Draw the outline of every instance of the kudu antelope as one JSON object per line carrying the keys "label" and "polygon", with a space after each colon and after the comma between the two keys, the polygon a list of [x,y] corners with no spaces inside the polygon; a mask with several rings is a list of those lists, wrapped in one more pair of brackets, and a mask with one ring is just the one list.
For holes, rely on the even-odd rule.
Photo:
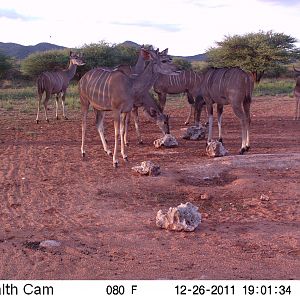
{"label": "kudu antelope", "polygon": [[[149,92],[150,91],[146,91],[145,94],[141,95],[135,99],[134,105],[131,114],[134,119],[134,123],[139,144],[143,143],[141,136],[139,123],[139,119],[138,108],[143,107],[144,111],[154,120],[164,135],[169,133],[169,116],[162,113],[161,109],[155,100]],[[137,76],[141,74],[145,69],[147,60],[144,56],[142,50],[144,50],[143,45],[140,51],[137,62],[135,66],[121,65],[115,68],[123,72],[129,76]],[[159,53],[162,60],[166,60],[171,61],[171,57],[167,54],[169,49],[165,49],[165,50]],[[127,133],[125,136],[125,144],[128,145]],[[148,50],[153,51],[153,48],[149,48]],[[129,117],[128,122],[129,124],[130,119]]]}
{"label": "kudu antelope", "polygon": [[83,61],[82,57],[73,52],[70,52],[69,60],[69,64],[68,68],[63,70],[57,71],[47,71],[40,74],[37,80],[38,100],[38,106],[36,119],[36,123],[39,123],[39,114],[41,101],[44,93],[45,93],[44,105],[45,117],[47,122],[49,122],[47,112],[47,108],[48,102],[52,94],[56,94],[56,119],[58,119],[58,107],[59,97],[61,97],[62,106],[63,114],[64,119],[67,119],[65,109],[65,103],[66,91],[68,87],[70,81],[74,76],[76,72],[77,66],[81,66],[85,64]]}
{"label": "kudu antelope", "polygon": [[252,76],[239,68],[213,68],[206,71],[203,75],[203,79],[199,89],[198,95],[196,99],[196,104],[198,113],[197,118],[198,122],[203,104],[206,103],[209,120],[209,125],[208,142],[210,142],[212,138],[213,114],[213,103],[217,104],[219,139],[222,143],[222,132],[221,128],[223,108],[223,105],[230,104],[235,114],[240,120],[242,131],[242,145],[239,153],[242,154],[250,149],[249,137],[250,117],[250,106],[254,82]]}
{"label": "kudu antelope", "polygon": [[128,120],[128,115],[131,111],[134,105],[135,100],[144,95],[151,87],[158,73],[164,73],[169,74],[175,71],[175,66],[165,59],[161,59],[158,51],[143,50],[144,55],[149,57],[149,63],[142,73],[138,76],[132,75],[129,76],[120,70],[111,70],[98,68],[89,71],[82,77],[79,83],[79,87],[82,115],[82,141],[81,150],[82,156],[85,156],[84,146],[85,142],[86,122],[89,105],[92,105],[96,114],[96,124],[102,143],[105,152],[110,155],[111,151],[109,150],[105,139],[103,122],[104,120],[105,111],[112,111],[114,120],[115,138],[115,143],[113,155],[113,164],[116,168],[118,165],[117,155],[119,134],[121,137],[121,153],[124,160],[127,160],[127,155],[125,151],[125,138]]}
{"label": "kudu antelope", "polygon": [[190,112],[188,117],[185,122],[186,125],[189,124],[191,118],[193,114],[194,109],[193,109],[195,101],[196,94],[200,84],[202,80],[202,75],[197,73],[192,70],[185,70],[176,75],[160,75],[156,81],[154,85],[154,90],[158,95],[159,102],[163,112],[166,102],[167,94],[173,94],[186,93],[187,95],[188,101],[190,105]]}
{"label": "kudu antelope", "polygon": [[296,76],[296,84],[294,90],[294,95],[296,103],[295,111],[295,115],[294,119],[297,120],[299,120],[300,116],[300,70],[299,70],[294,67],[293,66]]}

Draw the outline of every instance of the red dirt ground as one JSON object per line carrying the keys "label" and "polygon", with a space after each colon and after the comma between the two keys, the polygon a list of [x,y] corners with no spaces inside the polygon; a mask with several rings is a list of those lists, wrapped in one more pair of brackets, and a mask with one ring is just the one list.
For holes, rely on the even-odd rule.
{"label": "red dirt ground", "polygon": [[[46,123],[41,114],[41,124],[35,124],[35,112],[24,114],[21,104],[9,112],[0,109],[0,279],[300,279],[300,233],[299,229],[300,211],[300,121],[293,121],[294,101],[291,97],[253,98],[252,110],[251,151],[243,156],[236,155],[241,143],[239,122],[232,112],[230,107],[226,107],[223,120],[224,142],[231,155],[227,157],[212,159],[205,156],[205,141],[187,141],[182,139],[184,120],[188,112],[187,105],[171,100],[166,109],[171,115],[171,132],[179,142],[178,148],[156,150],[152,141],[161,135],[154,123],[142,115],[143,146],[137,145],[133,125],[130,130],[131,143],[128,149],[129,162],[125,164],[120,157],[120,167],[115,170],[112,166],[112,159],[103,152],[99,137],[94,125],[94,114],[90,112],[86,145],[86,159],[82,160],[80,154],[81,132],[80,111],[70,111],[68,121],[54,119],[53,106],[49,113],[50,123]],[[155,215],[160,208],[165,211],[171,206],[175,206],[188,201],[199,207],[202,217],[202,224],[193,232],[172,232],[157,228],[155,224]],[[130,168],[144,160],[151,160],[161,166],[162,174],[157,177],[139,177]],[[61,247],[50,249],[39,248],[39,242],[50,239],[61,241]],[[113,145],[112,122],[108,114],[106,134],[109,145]]]}

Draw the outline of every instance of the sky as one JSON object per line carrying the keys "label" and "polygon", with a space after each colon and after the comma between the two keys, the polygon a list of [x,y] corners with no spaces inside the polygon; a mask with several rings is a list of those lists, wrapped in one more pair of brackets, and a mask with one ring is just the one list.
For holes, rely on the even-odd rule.
{"label": "sky", "polygon": [[35,0],[0,0],[0,42],[11,42],[26,45],[34,45],[41,42],[46,42],[72,48],[78,48],[86,44],[104,41],[110,44],[121,43],[128,40],[141,44],[151,44],[155,47],[162,49],[168,48],[171,55],[186,56],[203,53],[211,47],[215,47],[217,42],[223,40],[225,36],[240,35],[252,32],[269,31],[290,35],[298,40],[296,46],[300,48],[300,0],[175,0],[87,0],[79,1],[53,0],[49,1]]}

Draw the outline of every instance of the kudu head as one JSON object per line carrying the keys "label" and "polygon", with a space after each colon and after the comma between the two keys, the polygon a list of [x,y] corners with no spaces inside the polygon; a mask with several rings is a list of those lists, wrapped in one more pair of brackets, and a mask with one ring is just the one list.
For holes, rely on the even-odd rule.
{"label": "kudu head", "polygon": [[70,62],[71,64],[79,66],[85,65],[85,62],[83,60],[82,54],[77,54],[74,52],[70,51],[70,56],[69,54]]}
{"label": "kudu head", "polygon": [[165,51],[159,52],[159,49],[155,50],[149,50],[141,49],[146,53],[144,54],[149,56],[149,60],[152,62],[153,66],[154,73],[158,73],[168,75],[177,74],[174,72],[178,69],[177,68],[172,62],[172,58],[168,55],[167,56],[168,49],[163,50]]}
{"label": "kudu head", "polygon": [[168,134],[170,133],[169,124],[169,116],[164,114],[161,112],[153,108],[150,108],[150,116],[156,119],[156,123],[160,129],[163,133],[164,134]]}

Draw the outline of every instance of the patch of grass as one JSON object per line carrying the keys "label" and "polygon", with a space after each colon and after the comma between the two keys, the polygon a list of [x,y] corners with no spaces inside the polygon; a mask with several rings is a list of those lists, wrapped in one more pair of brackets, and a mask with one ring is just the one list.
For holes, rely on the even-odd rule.
{"label": "patch of grass", "polygon": [[292,96],[293,90],[295,85],[295,81],[291,79],[278,80],[274,79],[264,79],[266,80],[262,80],[259,84],[256,84],[254,90],[253,95],[256,96],[262,96],[271,95],[269,96],[283,95],[283,94]]}

